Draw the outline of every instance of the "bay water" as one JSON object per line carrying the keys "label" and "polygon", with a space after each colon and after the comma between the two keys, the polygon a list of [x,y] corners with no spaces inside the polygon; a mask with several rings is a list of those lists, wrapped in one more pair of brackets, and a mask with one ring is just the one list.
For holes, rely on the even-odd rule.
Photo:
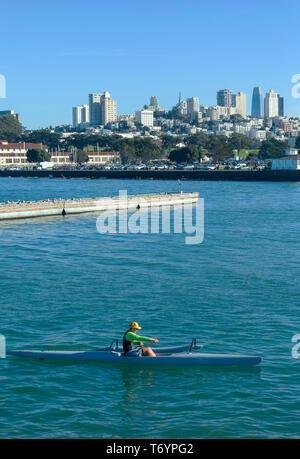
{"label": "bay water", "polygon": [[[255,354],[263,357],[262,365],[254,368],[123,368],[91,362],[60,362],[23,359],[10,356],[0,361],[0,438],[299,438],[300,424],[299,382],[300,360],[292,357],[293,336],[300,333],[299,240],[300,226],[299,221],[300,183],[183,182],[183,191],[197,191],[205,203],[205,234],[202,244],[186,245],[184,234],[98,234],[95,214],[31,219],[0,224],[0,308],[1,314],[0,333],[6,336],[8,349],[92,349],[110,344],[113,338],[121,339],[131,321],[138,321],[142,326],[141,334],[158,338],[162,346],[190,343],[195,336],[206,352]],[[0,178],[0,201],[109,196],[117,195],[121,189],[133,194],[179,191],[176,181]]]}

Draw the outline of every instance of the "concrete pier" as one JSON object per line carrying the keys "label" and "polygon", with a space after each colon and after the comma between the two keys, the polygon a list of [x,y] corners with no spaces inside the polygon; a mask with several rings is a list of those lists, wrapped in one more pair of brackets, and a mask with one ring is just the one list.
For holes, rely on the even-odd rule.
{"label": "concrete pier", "polygon": [[62,199],[58,199],[39,201],[25,201],[0,203],[0,220],[21,219],[57,215],[64,215],[100,211],[129,209],[133,210],[151,207],[172,206],[180,204],[196,203],[198,199],[198,193],[158,193],[156,194],[134,195],[124,195],[112,197],[88,198],[71,199],[67,200]]}

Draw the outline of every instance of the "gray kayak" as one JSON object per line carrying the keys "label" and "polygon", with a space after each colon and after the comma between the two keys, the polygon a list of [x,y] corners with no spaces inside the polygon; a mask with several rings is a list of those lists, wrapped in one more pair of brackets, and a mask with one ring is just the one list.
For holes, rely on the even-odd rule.
{"label": "gray kayak", "polygon": [[196,367],[199,366],[249,366],[258,365],[262,359],[258,356],[254,356],[235,354],[218,354],[196,353],[189,352],[181,353],[157,353],[157,357],[134,357],[124,356],[123,353],[110,350],[98,351],[57,351],[25,350],[7,351],[8,355],[26,358],[34,358],[42,360],[47,359],[65,361],[95,361],[105,363],[109,363],[144,366],[147,365],[167,367],[174,366]]}
{"label": "gray kayak", "polygon": [[[157,353],[164,353],[162,354],[169,353],[175,354],[178,353],[182,353],[190,351],[194,351],[203,348],[203,345],[199,345],[193,340],[192,344],[175,346],[165,347],[156,347],[158,346],[152,347],[156,354]],[[108,346],[104,347],[102,347],[95,349],[98,351],[113,351],[123,353],[123,349],[118,343],[115,345]]]}

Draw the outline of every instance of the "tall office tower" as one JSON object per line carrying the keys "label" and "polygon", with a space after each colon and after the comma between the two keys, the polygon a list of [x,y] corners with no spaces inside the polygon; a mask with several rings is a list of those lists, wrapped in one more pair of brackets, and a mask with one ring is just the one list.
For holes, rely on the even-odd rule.
{"label": "tall office tower", "polygon": [[252,100],[252,108],[251,113],[252,117],[258,118],[262,118],[264,117],[264,113],[263,96],[261,87],[254,87],[253,91]]}
{"label": "tall office tower", "polygon": [[109,93],[105,91],[101,98],[101,124],[105,125],[108,123],[113,122],[117,120],[117,101],[111,98]]}
{"label": "tall office tower", "polygon": [[221,90],[217,91],[217,104],[218,106],[229,107],[227,108],[231,107],[231,99],[232,91],[228,89],[223,89],[225,90]]}
{"label": "tall office tower", "polygon": [[283,118],[284,114],[284,97],[280,97],[279,95],[279,107],[278,112],[279,116],[282,116]]}
{"label": "tall office tower", "polygon": [[231,106],[235,108],[236,109],[235,112],[240,115],[244,118],[246,118],[247,114],[247,109],[246,94],[241,92],[239,92],[239,93],[235,95],[235,94],[231,96]]}
{"label": "tall office tower", "polygon": [[72,111],[73,117],[73,126],[75,127],[83,123],[88,123],[90,122],[89,111],[89,106],[87,105],[81,105],[83,106],[79,106],[73,107]]}
{"label": "tall office tower", "polygon": [[188,98],[186,102],[187,102],[187,114],[191,120],[193,120],[198,119],[199,107],[199,99],[195,97],[190,97],[192,98]]}
{"label": "tall office tower", "polygon": [[89,96],[89,104],[90,120],[90,124],[93,126],[101,125],[102,124],[101,115],[101,98],[103,95],[103,93],[90,93]]}
{"label": "tall office tower", "polygon": [[273,89],[271,89],[268,93],[267,91],[264,101],[264,108],[265,116],[266,118],[270,118],[278,116],[279,112],[279,99],[278,94],[273,91]]}

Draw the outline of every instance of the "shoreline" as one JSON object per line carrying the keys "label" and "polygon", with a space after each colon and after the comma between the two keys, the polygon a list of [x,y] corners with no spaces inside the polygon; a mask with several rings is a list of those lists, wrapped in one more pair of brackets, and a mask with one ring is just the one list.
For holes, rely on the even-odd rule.
{"label": "shoreline", "polygon": [[222,170],[213,171],[207,170],[128,170],[37,170],[17,170],[7,171],[0,171],[0,177],[16,177],[61,178],[65,179],[78,178],[101,179],[120,179],[143,180],[182,180],[205,181],[253,181],[300,182],[300,170],[265,170],[261,171],[245,170],[241,171],[237,170],[230,170],[226,171]]}

